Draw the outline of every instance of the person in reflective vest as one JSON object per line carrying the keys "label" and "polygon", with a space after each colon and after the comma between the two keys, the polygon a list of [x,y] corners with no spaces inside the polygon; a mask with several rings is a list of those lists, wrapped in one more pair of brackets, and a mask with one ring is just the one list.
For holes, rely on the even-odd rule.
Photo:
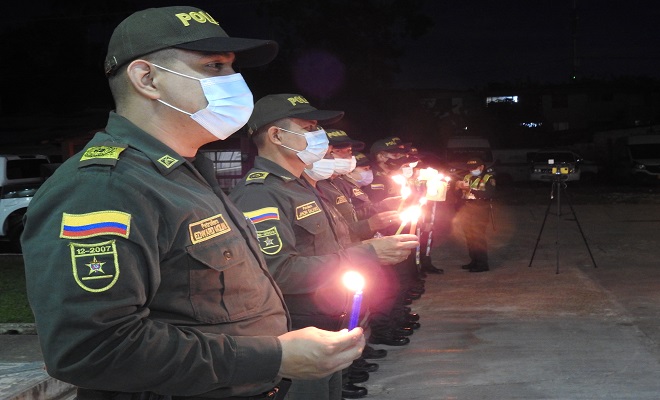
{"label": "person in reflective vest", "polygon": [[466,240],[470,262],[460,267],[471,272],[482,272],[489,271],[486,230],[492,206],[491,202],[496,186],[496,181],[493,175],[485,172],[485,166],[483,160],[476,158],[472,158],[467,161],[466,166],[469,172],[462,181],[457,182],[457,186],[461,191],[461,198],[463,205],[460,216]]}

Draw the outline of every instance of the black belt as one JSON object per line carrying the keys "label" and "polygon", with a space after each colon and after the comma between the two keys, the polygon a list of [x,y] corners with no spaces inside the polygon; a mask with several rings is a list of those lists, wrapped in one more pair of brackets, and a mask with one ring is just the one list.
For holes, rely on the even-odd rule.
{"label": "black belt", "polygon": [[[291,380],[287,379],[282,379],[279,384],[272,389],[263,393],[251,396],[240,396],[226,397],[217,400],[283,400],[291,385]],[[209,400],[208,398],[188,397],[175,396],[171,396],[171,400]]]}

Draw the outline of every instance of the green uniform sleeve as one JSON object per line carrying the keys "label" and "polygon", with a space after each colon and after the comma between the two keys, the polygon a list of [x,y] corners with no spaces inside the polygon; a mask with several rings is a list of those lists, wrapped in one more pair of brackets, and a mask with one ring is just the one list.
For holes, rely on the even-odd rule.
{"label": "green uniform sleeve", "polygon": [[[163,394],[187,396],[220,390],[235,396],[231,388],[243,385],[241,391],[276,385],[281,358],[281,345],[275,336],[230,336],[208,324],[203,327],[163,322],[176,319],[175,314],[154,316],[150,306],[162,281],[168,278],[161,273],[162,254],[174,251],[169,246],[177,241],[176,235],[180,234],[175,216],[164,215],[160,206],[144,195],[146,183],[120,176],[127,171],[109,172],[105,169],[90,167],[83,173],[65,165],[50,180],[62,179],[57,184],[48,181],[33,200],[26,215],[23,243],[28,295],[36,320],[41,345],[48,373],[57,379],[91,389],[133,392],[151,391]],[[188,269],[186,249],[181,248],[180,268]],[[169,192],[166,201],[176,202],[176,196]]]}

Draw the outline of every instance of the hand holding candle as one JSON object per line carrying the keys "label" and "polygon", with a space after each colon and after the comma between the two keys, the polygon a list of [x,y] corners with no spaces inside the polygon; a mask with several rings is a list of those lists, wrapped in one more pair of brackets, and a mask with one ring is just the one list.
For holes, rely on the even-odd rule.
{"label": "hand holding candle", "polygon": [[411,219],[411,225],[409,233],[412,234],[416,234],[416,231],[417,223],[422,213],[422,208],[426,202],[426,198],[425,197],[421,197],[419,203],[420,203],[418,207],[414,208],[412,212]]}
{"label": "hand holding candle", "polygon": [[[416,229],[416,224],[421,214],[421,207],[417,205],[406,208],[400,215],[401,224],[395,234],[397,235],[401,233],[403,229],[408,222],[414,223]],[[413,233],[411,229],[411,235]]]}
{"label": "hand holding candle", "polygon": [[354,291],[353,302],[349,323],[348,328],[350,330],[354,329],[358,324],[361,304],[362,298],[362,292],[364,285],[364,279],[361,274],[354,271],[349,271],[344,274],[343,279],[343,283],[349,290]]}
{"label": "hand holding candle", "polygon": [[397,209],[400,213],[407,199],[411,194],[412,190],[407,184],[407,180],[404,176],[400,175],[395,175],[391,177],[397,184],[401,185],[400,193],[401,197],[401,201]]}
{"label": "hand holding candle", "polygon": [[421,215],[421,206],[417,205],[419,206],[414,206],[410,207],[411,211],[410,219],[411,223],[411,225],[409,233],[412,234],[416,234],[416,229],[417,223]]}

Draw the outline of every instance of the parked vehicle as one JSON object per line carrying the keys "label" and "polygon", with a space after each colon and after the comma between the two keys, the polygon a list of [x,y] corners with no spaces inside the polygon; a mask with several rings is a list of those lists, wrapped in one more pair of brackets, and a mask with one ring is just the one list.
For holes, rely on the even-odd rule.
{"label": "parked vehicle", "polygon": [[528,182],[530,179],[530,168],[532,165],[532,156],[539,149],[531,148],[523,148],[519,149],[493,149],[492,152],[494,160],[493,168],[497,178],[498,185],[504,185],[522,182]]}
{"label": "parked vehicle", "polygon": [[636,182],[643,183],[660,183],[660,135],[637,135],[633,136],[623,137],[618,139],[615,147],[615,167],[614,174],[616,178],[630,179]]}
{"label": "parked vehicle", "polygon": [[493,162],[493,156],[489,141],[485,138],[477,136],[456,136],[448,139],[444,157],[450,173],[460,180],[467,172],[465,165],[468,160],[473,157],[477,157],[484,161],[488,168]]}
{"label": "parked vehicle", "polygon": [[580,166],[582,159],[578,154],[572,151],[564,149],[544,149],[533,153],[530,174],[530,181],[543,182],[550,182],[557,178],[566,181],[579,181],[581,174]]}
{"label": "parked vehicle", "polygon": [[37,190],[44,181],[43,167],[50,164],[49,158],[44,155],[0,155],[0,240],[9,241],[11,249],[15,251],[20,251],[20,235],[23,230],[23,223],[22,218],[26,211],[29,204]]}

